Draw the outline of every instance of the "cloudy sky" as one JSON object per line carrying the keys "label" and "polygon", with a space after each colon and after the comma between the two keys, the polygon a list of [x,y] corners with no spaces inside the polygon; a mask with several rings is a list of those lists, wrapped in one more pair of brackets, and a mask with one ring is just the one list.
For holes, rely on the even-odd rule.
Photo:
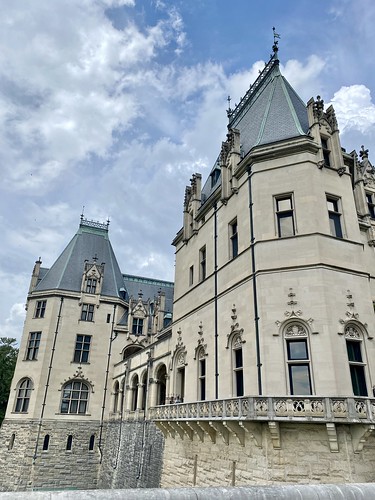
{"label": "cloudy sky", "polygon": [[338,117],[343,146],[350,152],[364,144],[370,151],[370,159],[375,164],[375,59],[372,53],[375,7],[373,0],[173,0],[32,0],[2,0],[0,23],[0,220],[1,227],[0,264],[0,335],[20,338],[25,313],[24,308],[31,272],[36,259],[41,256],[44,266],[49,267],[76,232],[83,205],[86,218],[104,222],[109,216],[111,241],[123,272],[173,280],[174,256],[171,241],[181,226],[183,195],[192,173],[197,172],[207,175],[225,138],[227,95],[232,96],[232,107],[246,91],[269,58],[273,41],[272,26],[280,35],[279,52],[282,72],[304,100],[321,95],[327,105],[333,103]]}

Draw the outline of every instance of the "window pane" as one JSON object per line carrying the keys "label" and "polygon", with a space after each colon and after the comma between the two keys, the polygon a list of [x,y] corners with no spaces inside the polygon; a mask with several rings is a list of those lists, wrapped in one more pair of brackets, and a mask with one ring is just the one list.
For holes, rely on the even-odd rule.
{"label": "window pane", "polygon": [[288,213],[279,213],[277,217],[278,217],[278,225],[279,237],[293,236],[294,234],[293,216],[291,212],[286,212]]}
{"label": "window pane", "polygon": [[349,361],[362,363],[361,346],[361,342],[347,341],[347,347],[348,357]]}
{"label": "window pane", "polygon": [[341,226],[340,218],[340,214],[330,212],[329,215],[330,231],[332,235],[338,237],[342,238],[343,236]]}
{"label": "window pane", "polygon": [[239,397],[243,396],[244,394],[243,374],[243,370],[239,370],[235,372],[236,384],[236,396]]}
{"label": "window pane", "polygon": [[291,360],[308,359],[307,346],[307,344],[306,340],[302,340],[297,341],[289,341],[287,342],[288,354],[288,359]]}
{"label": "window pane", "polygon": [[368,393],[367,394],[367,389],[364,370],[364,367],[359,365],[351,365],[350,368],[353,390],[354,395],[359,396],[363,396],[367,397]]}
{"label": "window pane", "polygon": [[297,365],[289,365],[289,370],[291,393],[293,395],[311,395],[311,387],[309,370],[309,366],[306,364],[299,364]]}
{"label": "window pane", "polygon": [[234,350],[235,360],[235,368],[238,368],[243,366],[243,360],[242,353],[242,349],[236,349]]}
{"label": "window pane", "polygon": [[292,209],[291,198],[292,197],[288,197],[288,198],[281,199],[277,199],[277,210],[280,211],[285,211],[290,210]]}

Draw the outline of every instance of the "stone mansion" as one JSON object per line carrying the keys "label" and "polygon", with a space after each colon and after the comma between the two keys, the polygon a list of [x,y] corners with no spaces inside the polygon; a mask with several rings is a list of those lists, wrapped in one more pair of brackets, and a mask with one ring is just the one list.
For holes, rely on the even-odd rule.
{"label": "stone mansion", "polygon": [[77,232],[49,270],[36,261],[27,298],[27,315],[6,416],[0,432],[0,490],[244,485],[251,484],[375,481],[375,338],[375,172],[365,148],[348,153],[342,146],[333,106],[326,108],[321,97],[304,103],[280,72],[276,42],[269,61],[236,107],[228,110],[228,132],[207,180],[195,172],[185,192],[182,227],[175,237],[175,283],[123,274],[110,243],[108,225],[81,219]]}

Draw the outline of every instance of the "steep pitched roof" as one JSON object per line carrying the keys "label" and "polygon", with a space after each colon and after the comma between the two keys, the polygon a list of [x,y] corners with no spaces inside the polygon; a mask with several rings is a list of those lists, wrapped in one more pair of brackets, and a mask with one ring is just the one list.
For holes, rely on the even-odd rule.
{"label": "steep pitched roof", "polygon": [[143,302],[148,300],[153,301],[161,291],[165,294],[165,312],[172,312],[174,284],[171,282],[125,274],[123,276],[124,283],[129,297],[137,298],[141,290]]}
{"label": "steep pitched roof", "polygon": [[[240,130],[241,156],[244,156],[256,146],[268,144],[300,136],[306,135],[309,129],[307,109],[305,104],[281,73],[279,67],[279,61],[277,57],[277,50],[258,77],[234,110],[229,109],[227,113],[229,118],[228,129],[236,129]],[[219,168],[219,157],[216,161],[202,190],[202,204],[211,195],[221,183],[221,179],[216,179],[216,183],[212,182],[214,171]]]}
{"label": "steep pitched roof", "polygon": [[280,72],[278,59],[273,56],[262,72],[234,110],[228,110],[229,123],[227,127],[239,129],[242,147],[242,154],[246,155],[255,146],[271,143],[307,134],[309,127],[306,106],[285,78]]}
{"label": "steep pitched roof", "polygon": [[105,263],[102,290],[102,294],[107,296],[116,297],[120,296],[120,288],[124,286],[123,278],[108,236],[108,225],[85,220],[81,219],[81,221],[78,231],[50,269],[46,272],[35,288],[35,291],[54,290],[62,290],[80,292],[85,260],[92,261],[94,257],[100,263]]}

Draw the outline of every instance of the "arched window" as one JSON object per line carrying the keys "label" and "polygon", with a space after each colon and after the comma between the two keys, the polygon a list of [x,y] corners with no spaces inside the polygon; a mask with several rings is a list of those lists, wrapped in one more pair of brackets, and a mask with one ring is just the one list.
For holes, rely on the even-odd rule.
{"label": "arched window", "polygon": [[235,396],[240,397],[244,395],[244,388],[243,365],[243,356],[242,343],[241,336],[237,334],[233,337],[232,344],[232,356],[233,376],[233,380],[234,390],[233,392]]}
{"label": "arched window", "polygon": [[89,451],[93,451],[94,450],[95,436],[96,435],[92,435],[90,436],[89,445]]}
{"label": "arched window", "polygon": [[28,410],[31,393],[33,386],[31,379],[25,378],[19,382],[17,390],[17,394],[15,408],[14,412],[26,413]]}
{"label": "arched window", "polygon": [[13,449],[14,444],[16,435],[15,434],[14,432],[11,436],[8,446],[8,449],[9,451]]}
{"label": "arched window", "polygon": [[125,360],[127,359],[134,354],[143,350],[143,349],[141,346],[137,345],[130,345],[126,347],[125,348],[123,351],[123,360]]}
{"label": "arched window", "polygon": [[45,436],[43,441],[43,445],[42,449],[43,451],[47,451],[49,447],[50,436],[48,434],[46,435]]}
{"label": "arched window", "polygon": [[136,411],[137,407],[138,393],[138,386],[139,382],[138,375],[134,375],[132,379],[131,388],[132,392],[131,407],[131,411]]}
{"label": "arched window", "polygon": [[363,336],[358,326],[350,323],[345,327],[345,335],[347,352],[353,392],[354,396],[368,396],[365,371],[366,363],[365,364],[366,356],[363,347]]}
{"label": "arched window", "polygon": [[67,439],[66,448],[67,451],[71,451],[72,449],[72,445],[73,437],[72,435],[68,435]]}
{"label": "arched window", "polygon": [[286,351],[287,372],[288,372],[290,395],[312,395],[311,367],[310,366],[310,358],[308,340],[308,334],[307,327],[301,323],[294,322],[287,324],[284,330],[284,335]]}
{"label": "arched window", "polygon": [[206,400],[206,356],[204,348],[200,347],[197,352],[196,356],[198,363],[198,400]]}
{"label": "arched window", "polygon": [[62,392],[61,409],[60,408],[61,413],[70,414],[85,414],[87,410],[89,391],[89,386],[85,383],[81,381],[75,380],[67,383],[63,388]]}
{"label": "arched window", "polygon": [[175,373],[176,377],[175,382],[176,402],[184,402],[185,393],[185,375],[186,355],[186,351],[178,350],[175,355],[175,368],[176,372]]}
{"label": "arched window", "polygon": [[118,410],[118,406],[119,390],[119,383],[117,380],[114,385],[113,394],[113,411],[115,414]]}
{"label": "arched window", "polygon": [[165,405],[166,401],[166,377],[167,373],[166,371],[166,367],[163,363],[158,369],[156,375],[156,379],[158,384],[157,389],[157,405]]}

